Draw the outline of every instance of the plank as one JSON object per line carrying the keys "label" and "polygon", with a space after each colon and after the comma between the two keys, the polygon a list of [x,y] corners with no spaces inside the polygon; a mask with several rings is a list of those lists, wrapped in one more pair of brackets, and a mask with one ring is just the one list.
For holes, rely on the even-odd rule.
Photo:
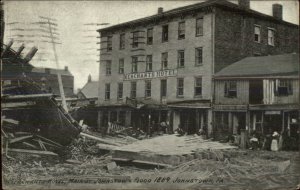
{"label": "plank", "polygon": [[44,140],[54,144],[59,147],[64,147],[62,145],[58,143],[44,137],[39,135],[35,135],[38,137]]}
{"label": "plank", "polygon": [[13,152],[23,153],[34,154],[45,155],[54,156],[58,156],[58,154],[48,151],[42,151],[34,150],[18,149],[14,149],[8,148],[8,151]]}
{"label": "plank", "polygon": [[30,143],[27,142],[23,142],[21,143],[30,147],[38,149],[38,147]]}
{"label": "plank", "polygon": [[122,158],[112,158],[113,161],[120,161],[127,162],[132,161],[130,159]]}
{"label": "plank", "polygon": [[19,121],[12,119],[6,118],[2,118],[2,121],[5,122],[16,125],[20,124],[19,123]]}
{"label": "plank", "polygon": [[115,150],[116,148],[117,147],[113,145],[103,144],[97,144],[97,146],[99,149],[106,150]]}
{"label": "plank", "polygon": [[18,138],[10,139],[9,142],[10,144],[19,142],[24,141],[33,137],[33,135],[27,135],[29,136],[16,137]]}
{"label": "plank", "polygon": [[115,143],[108,140],[105,140],[101,138],[90,135],[82,132],[81,131],[80,135],[91,139],[96,140],[103,143],[111,145],[120,146],[120,145]]}
{"label": "plank", "polygon": [[152,165],[157,166],[168,167],[172,167],[172,165],[160,163],[147,161],[137,160],[133,160],[132,163],[143,164]]}

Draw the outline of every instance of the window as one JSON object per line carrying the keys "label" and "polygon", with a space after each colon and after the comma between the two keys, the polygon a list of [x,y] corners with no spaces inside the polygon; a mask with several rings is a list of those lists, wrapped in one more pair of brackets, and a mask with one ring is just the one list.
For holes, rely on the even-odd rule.
{"label": "window", "polygon": [[259,26],[255,26],[254,29],[254,41],[260,43],[261,41],[261,27]]}
{"label": "window", "polygon": [[182,97],[184,94],[184,79],[182,78],[178,78],[177,81],[177,97]]}
{"label": "window", "polygon": [[149,81],[145,81],[145,96],[146,98],[151,97],[151,81],[147,80]]}
{"label": "window", "polygon": [[179,22],[178,27],[178,39],[184,39],[185,37],[185,22]]}
{"label": "window", "polygon": [[195,51],[195,65],[202,65],[203,59],[203,52],[202,48],[196,48]]}
{"label": "window", "polygon": [[203,18],[197,18],[196,21],[196,36],[200,36],[203,35]]}
{"label": "window", "polygon": [[227,81],[226,83],[225,81],[224,92],[225,97],[233,98],[237,97],[237,85],[236,81]]}
{"label": "window", "polygon": [[112,36],[108,36],[107,39],[107,51],[112,51]]}
{"label": "window", "polygon": [[138,72],[138,64],[137,66],[138,62],[138,57],[134,56],[132,58],[132,73],[134,73]]}
{"label": "window", "polygon": [[270,45],[274,46],[274,36],[275,32],[274,29],[268,29],[268,45]]}
{"label": "window", "polygon": [[123,98],[123,83],[118,83],[118,88],[117,95],[117,99],[119,99],[119,100]]}
{"label": "window", "polygon": [[167,96],[167,81],[168,80],[164,79],[162,80],[161,81],[161,98],[163,98]]}
{"label": "window", "polygon": [[110,98],[110,83],[106,83],[105,86],[105,100],[109,100]]}
{"label": "window", "polygon": [[119,74],[123,74],[124,72],[124,59],[122,58],[123,59],[119,59]]}
{"label": "window", "polygon": [[168,40],[168,25],[164,25],[163,27],[162,25],[162,42],[167,42]]}
{"label": "window", "polygon": [[152,71],[152,55],[147,55],[146,58],[146,71]]}
{"label": "window", "polygon": [[178,67],[184,67],[184,50],[179,50],[178,53]]}
{"label": "window", "polygon": [[293,93],[292,85],[292,81],[290,80],[276,80],[275,83],[276,86],[275,91],[276,89],[275,94],[277,96],[285,96],[292,95]]}
{"label": "window", "polygon": [[107,60],[106,63],[106,75],[111,75],[111,60]]}
{"label": "window", "polygon": [[195,88],[194,89],[196,98],[198,96],[200,96],[202,95],[202,77],[196,77],[195,80]]}
{"label": "window", "polygon": [[168,53],[166,52],[164,53],[162,53],[161,62],[162,60],[161,64],[162,66],[162,70],[167,69],[168,65]]}
{"label": "window", "polygon": [[125,48],[125,34],[123,33],[124,34],[120,34],[120,47],[118,48],[123,49]]}
{"label": "window", "polygon": [[133,32],[133,39],[132,46],[133,48],[137,48],[138,46],[138,34],[140,33],[136,32]]}
{"label": "window", "polygon": [[151,28],[147,30],[147,43],[148,45],[152,45],[153,41],[153,28]]}
{"label": "window", "polygon": [[131,82],[131,88],[130,97],[134,99],[135,97],[136,99],[136,95],[137,83],[136,82]]}

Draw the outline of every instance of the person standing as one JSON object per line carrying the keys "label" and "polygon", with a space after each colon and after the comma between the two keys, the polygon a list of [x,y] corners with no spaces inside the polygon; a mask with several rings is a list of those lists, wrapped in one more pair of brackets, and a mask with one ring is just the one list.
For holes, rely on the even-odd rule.
{"label": "person standing", "polygon": [[279,136],[278,132],[274,131],[273,135],[272,136],[271,150],[274,151],[278,151],[279,150],[278,143]]}

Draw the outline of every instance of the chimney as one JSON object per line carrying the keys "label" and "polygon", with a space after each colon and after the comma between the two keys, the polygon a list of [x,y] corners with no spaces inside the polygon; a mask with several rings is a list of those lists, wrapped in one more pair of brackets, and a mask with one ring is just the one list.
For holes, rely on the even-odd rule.
{"label": "chimney", "polygon": [[248,9],[250,8],[250,0],[238,0],[238,4],[241,8]]}
{"label": "chimney", "polygon": [[91,82],[92,80],[90,73],[88,77],[88,82]]}
{"label": "chimney", "polygon": [[282,20],[283,6],[280,4],[273,4],[272,7],[273,13],[273,17],[277,18],[278,19]]}
{"label": "chimney", "polygon": [[163,7],[159,7],[158,10],[158,14],[162,14],[163,12]]}
{"label": "chimney", "polygon": [[20,56],[21,53],[24,49],[25,47],[23,43],[19,48],[16,53],[17,56]]}
{"label": "chimney", "polygon": [[28,52],[30,53],[27,53],[26,57],[23,59],[27,62],[29,62],[33,57],[38,50],[36,47],[32,47],[32,49]]}
{"label": "chimney", "polygon": [[66,71],[68,71],[68,66],[65,66],[64,69]]}

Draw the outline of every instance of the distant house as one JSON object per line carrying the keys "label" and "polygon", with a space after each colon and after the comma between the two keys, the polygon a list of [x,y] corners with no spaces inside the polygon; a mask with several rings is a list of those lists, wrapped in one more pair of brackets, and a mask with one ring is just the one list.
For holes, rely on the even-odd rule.
{"label": "distant house", "polygon": [[90,74],[87,82],[82,89],[81,88],[77,94],[77,95],[79,99],[88,99],[90,103],[95,103],[95,102],[98,98],[98,81],[92,81],[91,76]]}
{"label": "distant house", "polygon": [[74,97],[74,77],[69,70],[67,66],[63,69],[58,69],[60,70],[49,68],[44,68],[36,67],[31,70],[28,74],[42,89],[46,91],[54,94],[60,96],[59,86],[58,81],[57,73],[58,71],[61,75],[63,86],[64,92],[66,97]]}
{"label": "distant house", "polygon": [[256,131],[262,134],[266,134],[275,131],[279,133],[287,132],[290,136],[297,135],[297,126],[299,123],[299,71],[299,54],[283,54],[281,55],[250,57],[243,59],[227,67],[215,74],[214,80],[215,86],[213,113],[214,117],[214,130],[222,133],[227,132],[233,134],[239,134],[241,129],[252,131]]}

